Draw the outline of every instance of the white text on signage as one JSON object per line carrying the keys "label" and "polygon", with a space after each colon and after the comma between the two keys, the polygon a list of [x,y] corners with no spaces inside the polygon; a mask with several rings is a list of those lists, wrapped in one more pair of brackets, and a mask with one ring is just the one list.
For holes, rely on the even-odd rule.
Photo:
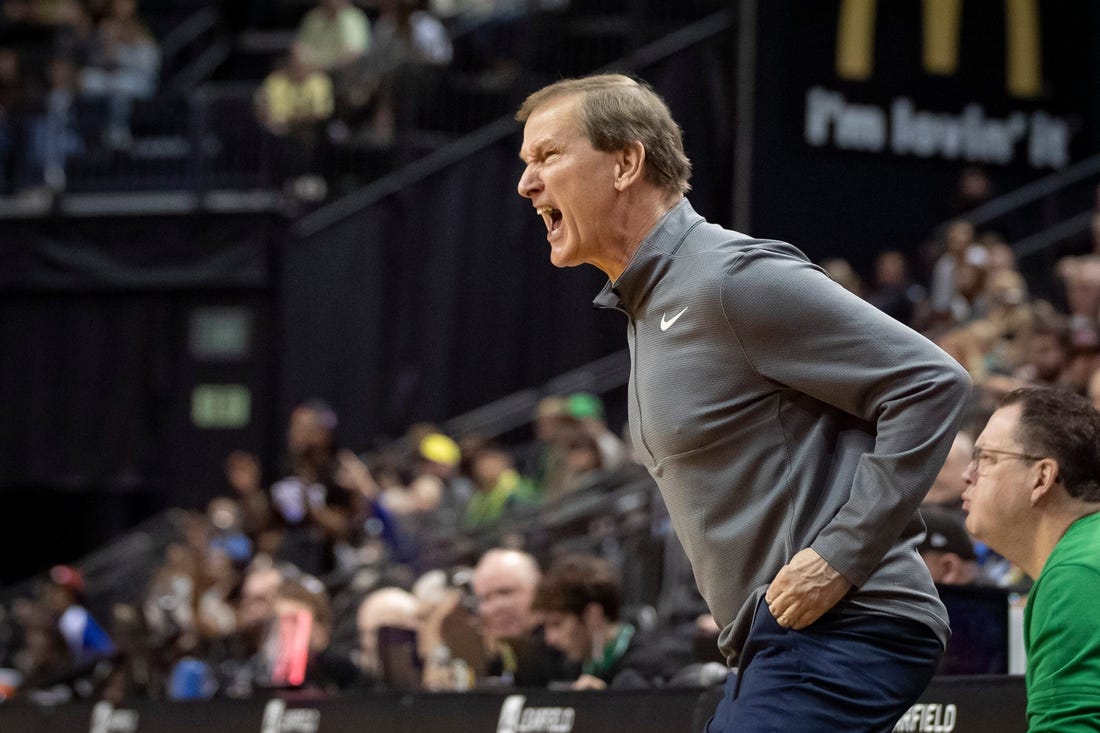
{"label": "white text on signage", "polygon": [[1014,111],[1002,117],[990,116],[978,102],[969,104],[958,114],[921,110],[907,97],[895,97],[888,107],[850,102],[841,93],[816,86],[807,91],[804,124],[804,140],[808,145],[845,150],[1004,165],[1015,162],[1022,149],[1028,165],[1034,168],[1061,168],[1069,162],[1070,126],[1066,121],[1042,111],[1030,112]]}

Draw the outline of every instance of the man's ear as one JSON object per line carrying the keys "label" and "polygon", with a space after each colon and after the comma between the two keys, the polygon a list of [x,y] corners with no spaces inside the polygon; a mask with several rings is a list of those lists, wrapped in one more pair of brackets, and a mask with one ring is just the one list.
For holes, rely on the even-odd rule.
{"label": "man's ear", "polygon": [[941,576],[940,582],[947,584],[958,584],[961,582],[960,577],[960,570],[963,562],[958,554],[951,552],[942,553]]}
{"label": "man's ear", "polygon": [[1035,506],[1050,495],[1054,487],[1060,480],[1060,469],[1056,460],[1051,458],[1044,458],[1037,463],[1031,493],[1031,504]]}
{"label": "man's ear", "polygon": [[645,161],[645,149],[640,141],[634,141],[618,152],[615,170],[615,186],[618,191],[624,191],[642,178]]}

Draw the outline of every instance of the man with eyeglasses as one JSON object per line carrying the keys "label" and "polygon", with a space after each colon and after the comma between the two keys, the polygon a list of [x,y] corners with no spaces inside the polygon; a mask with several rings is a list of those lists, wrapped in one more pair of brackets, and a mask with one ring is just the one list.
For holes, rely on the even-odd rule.
{"label": "man with eyeglasses", "polygon": [[1030,733],[1100,731],[1100,469],[1100,413],[1082,396],[1056,389],[1029,387],[1007,393],[977,439],[971,460],[963,475],[968,485],[963,495],[968,531],[1035,578],[1024,613],[1024,637],[1027,659],[1028,716]]}

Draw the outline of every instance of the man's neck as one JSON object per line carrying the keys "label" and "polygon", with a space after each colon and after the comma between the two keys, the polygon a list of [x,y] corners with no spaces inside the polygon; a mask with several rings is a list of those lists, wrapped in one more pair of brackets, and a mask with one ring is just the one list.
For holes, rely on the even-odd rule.
{"label": "man's neck", "polygon": [[636,203],[628,204],[629,217],[624,221],[622,228],[622,240],[624,244],[616,253],[612,260],[596,265],[607,274],[611,282],[616,282],[631,261],[646,237],[669,211],[676,206],[683,197],[679,194],[673,197],[656,190]]}
{"label": "man's neck", "polygon": [[1029,557],[1021,559],[1017,564],[1034,579],[1038,578],[1049,558],[1072,524],[1085,517],[1100,511],[1100,503],[1075,501],[1062,508],[1058,512],[1045,515],[1043,520],[1038,526],[1032,543]]}
{"label": "man's neck", "polygon": [[585,673],[606,679],[628,650],[634,633],[633,627],[628,624],[616,622],[608,625],[597,632],[593,632],[593,657],[584,664],[582,668]]}
{"label": "man's neck", "polygon": [[606,647],[616,636],[622,627],[622,623],[612,623],[593,633],[592,640],[591,660],[594,662],[602,659],[605,653]]}

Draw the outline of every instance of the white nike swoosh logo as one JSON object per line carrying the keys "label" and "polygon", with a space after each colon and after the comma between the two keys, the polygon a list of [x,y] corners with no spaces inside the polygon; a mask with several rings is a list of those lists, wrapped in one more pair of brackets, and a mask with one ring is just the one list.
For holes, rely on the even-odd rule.
{"label": "white nike swoosh logo", "polygon": [[673,325],[686,311],[689,307],[685,307],[670,319],[666,319],[666,314],[663,314],[660,325],[661,330],[664,331]]}

